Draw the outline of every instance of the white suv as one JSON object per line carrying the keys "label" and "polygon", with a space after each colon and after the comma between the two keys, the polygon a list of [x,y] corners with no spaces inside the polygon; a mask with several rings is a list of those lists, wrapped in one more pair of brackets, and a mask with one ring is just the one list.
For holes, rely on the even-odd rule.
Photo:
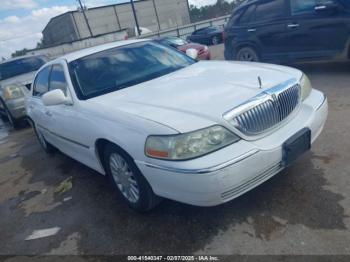
{"label": "white suv", "polygon": [[1,115],[7,118],[12,126],[16,127],[19,121],[25,117],[25,95],[28,93],[36,72],[39,68],[47,62],[47,58],[43,56],[26,56],[4,61],[5,62],[0,63],[0,115]]}

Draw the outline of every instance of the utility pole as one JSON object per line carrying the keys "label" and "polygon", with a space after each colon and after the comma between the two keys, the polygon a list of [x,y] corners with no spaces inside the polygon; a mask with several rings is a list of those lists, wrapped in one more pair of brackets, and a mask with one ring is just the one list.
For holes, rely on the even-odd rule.
{"label": "utility pole", "polygon": [[161,31],[161,28],[159,18],[157,9],[156,5],[155,0],[153,0],[153,5],[157,21],[158,27],[158,31]]}
{"label": "utility pole", "polygon": [[93,36],[92,31],[89,24],[85,11],[85,9],[82,4],[81,1],[82,0],[76,0],[79,2],[80,6],[81,9],[86,23],[91,37]]}
{"label": "utility pole", "polygon": [[141,34],[141,32],[137,18],[136,12],[134,4],[134,1],[132,0],[130,0],[131,4],[134,17],[136,25],[137,30],[139,37]]}

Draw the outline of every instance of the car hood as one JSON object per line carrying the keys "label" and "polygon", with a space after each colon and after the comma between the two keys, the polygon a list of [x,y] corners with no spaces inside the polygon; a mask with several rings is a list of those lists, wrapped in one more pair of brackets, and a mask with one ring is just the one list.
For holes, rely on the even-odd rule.
{"label": "car hood", "polygon": [[34,71],[32,72],[20,75],[7,79],[0,81],[0,86],[3,87],[11,85],[22,85],[24,86],[32,83],[34,79],[36,72],[37,71]]}
{"label": "car hood", "polygon": [[[217,124],[227,125],[221,115],[267,89],[275,86],[290,79],[301,79],[302,73],[298,70],[286,67],[267,64],[236,62],[203,61],[165,76],[124,89],[88,100],[87,102],[93,109],[102,111],[110,116],[114,109],[123,111],[170,127],[180,132],[187,132]],[[258,76],[262,79],[263,89],[259,87]]]}

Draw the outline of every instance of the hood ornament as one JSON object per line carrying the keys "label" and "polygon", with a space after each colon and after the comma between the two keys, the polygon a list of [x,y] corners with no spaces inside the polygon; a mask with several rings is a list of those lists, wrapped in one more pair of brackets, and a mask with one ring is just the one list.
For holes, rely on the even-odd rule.
{"label": "hood ornament", "polygon": [[262,81],[260,76],[258,76],[259,88],[260,89],[262,89]]}

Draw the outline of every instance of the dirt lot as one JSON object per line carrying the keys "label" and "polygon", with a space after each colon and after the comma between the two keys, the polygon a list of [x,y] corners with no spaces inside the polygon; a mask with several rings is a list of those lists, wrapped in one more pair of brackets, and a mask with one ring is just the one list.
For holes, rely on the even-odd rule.
{"label": "dirt lot", "polygon": [[[29,127],[16,131],[10,130],[0,122],[0,254],[170,254],[208,253],[213,254],[350,254],[350,138],[350,64],[328,64],[297,65],[309,75],[314,86],[328,95],[330,108],[329,119],[323,133],[315,144],[311,152],[299,159],[296,164],[254,190],[227,204],[212,208],[198,208],[166,200],[151,213],[140,215],[128,209],[124,203],[116,197],[104,177],[60,153],[50,156],[44,154]],[[48,237],[35,239],[42,229],[50,229]],[[217,47],[213,52],[215,58],[221,58],[222,47]],[[68,180],[64,188],[59,188],[60,184],[71,177],[72,189]]]}

